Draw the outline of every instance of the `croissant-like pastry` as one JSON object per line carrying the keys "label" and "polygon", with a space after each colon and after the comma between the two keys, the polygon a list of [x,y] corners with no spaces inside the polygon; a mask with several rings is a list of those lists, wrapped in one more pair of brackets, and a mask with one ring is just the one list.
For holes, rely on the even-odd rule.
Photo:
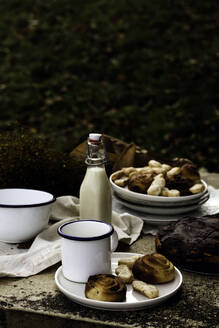
{"label": "croissant-like pastry", "polygon": [[135,278],[145,282],[148,283],[165,283],[170,281],[174,279],[175,275],[175,270],[174,266],[166,257],[162,255],[157,253],[153,253],[153,254],[143,256],[136,260],[136,261],[133,267],[133,273]]}
{"label": "croissant-like pastry", "polygon": [[85,287],[85,295],[87,298],[96,300],[112,302],[118,302],[125,301],[126,297],[126,293],[127,289],[126,285],[123,280],[119,277],[111,274],[97,274],[99,275],[94,275],[89,277]]}
{"label": "croissant-like pastry", "polygon": [[147,190],[151,184],[153,180],[154,174],[141,172],[137,172],[133,174],[132,174],[129,180],[128,184],[128,188],[132,191],[140,193],[145,193],[146,195]]}

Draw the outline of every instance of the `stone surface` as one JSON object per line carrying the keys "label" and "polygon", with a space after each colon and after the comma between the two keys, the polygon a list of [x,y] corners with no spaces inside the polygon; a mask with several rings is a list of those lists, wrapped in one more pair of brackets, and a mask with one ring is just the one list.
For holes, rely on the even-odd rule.
{"label": "stone surface", "polygon": [[[219,327],[218,322],[218,302],[217,295],[219,295],[219,278],[190,273],[182,271],[184,280],[182,288],[177,294],[166,302],[154,308],[137,311],[123,312],[113,312],[90,309],[70,301],[61,293],[57,290],[54,280],[54,274],[60,263],[39,274],[28,278],[1,278],[0,283],[0,308],[6,310],[6,316],[7,326],[1,327],[34,327],[38,324],[41,328],[48,327],[48,323],[53,324],[54,328],[63,326],[68,327],[69,320],[73,323],[75,327],[145,327],[155,328],[166,327],[206,327],[213,328]],[[131,247],[131,251],[147,248],[152,239],[142,238]],[[33,319],[34,325],[31,324]]]}
{"label": "stone surface", "polygon": [[[182,271],[183,277],[183,283],[182,287],[177,294],[164,303],[153,308],[136,311],[114,312],[91,309],[73,302],[66,298],[57,288],[55,284],[54,277],[55,272],[60,265],[60,263],[39,274],[28,278],[0,278],[0,328],[37,327],[43,328],[51,325],[55,328],[64,327],[84,327],[88,328],[93,327],[101,327],[152,328],[183,328],[187,327],[202,328],[219,328],[219,302],[218,298],[219,292],[219,277],[187,272]],[[122,244],[119,245],[118,251],[144,253],[149,253],[155,250],[154,236],[148,235],[146,236],[141,236],[137,242],[130,246]]]}

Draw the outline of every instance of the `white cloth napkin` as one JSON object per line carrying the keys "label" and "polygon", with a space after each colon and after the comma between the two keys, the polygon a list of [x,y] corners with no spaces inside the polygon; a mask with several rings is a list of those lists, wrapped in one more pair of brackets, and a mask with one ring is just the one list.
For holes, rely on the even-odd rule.
{"label": "white cloth napkin", "polygon": [[[57,198],[56,202],[52,206],[50,218],[53,223],[50,225],[43,231],[37,235],[29,249],[21,249],[19,244],[9,244],[0,242],[0,277],[8,276],[11,277],[27,277],[36,274],[49,267],[57,263],[61,260],[61,238],[56,231],[58,227],[65,222],[79,219],[80,204],[78,198],[71,196],[63,196]],[[112,223],[118,235],[119,240],[130,245],[139,237],[143,227],[143,220],[136,216],[125,213],[120,214],[114,211],[113,210]]]}

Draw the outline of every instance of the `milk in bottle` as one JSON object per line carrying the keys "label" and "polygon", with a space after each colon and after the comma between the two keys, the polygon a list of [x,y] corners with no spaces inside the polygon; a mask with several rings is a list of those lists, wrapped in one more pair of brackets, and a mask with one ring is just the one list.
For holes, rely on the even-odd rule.
{"label": "milk in bottle", "polygon": [[106,161],[106,154],[103,143],[101,134],[91,133],[88,138],[87,145],[87,149],[86,160],[87,168],[85,176],[80,188],[80,219],[92,219],[101,220],[106,222],[111,223],[112,211],[112,195],[110,183],[106,173],[105,167]]}

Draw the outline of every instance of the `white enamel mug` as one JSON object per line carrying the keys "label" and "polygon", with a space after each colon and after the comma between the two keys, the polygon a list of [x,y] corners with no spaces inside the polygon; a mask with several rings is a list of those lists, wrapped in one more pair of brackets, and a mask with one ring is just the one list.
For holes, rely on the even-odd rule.
{"label": "white enamel mug", "polygon": [[112,225],[102,221],[92,220],[80,220],[78,221],[73,221],[65,223],[58,228],[58,233],[62,238],[62,267],[63,275],[69,280],[76,282],[85,283],[91,275],[106,273],[111,273],[111,252],[117,247],[118,239],[110,237],[115,234],[114,229]]}

